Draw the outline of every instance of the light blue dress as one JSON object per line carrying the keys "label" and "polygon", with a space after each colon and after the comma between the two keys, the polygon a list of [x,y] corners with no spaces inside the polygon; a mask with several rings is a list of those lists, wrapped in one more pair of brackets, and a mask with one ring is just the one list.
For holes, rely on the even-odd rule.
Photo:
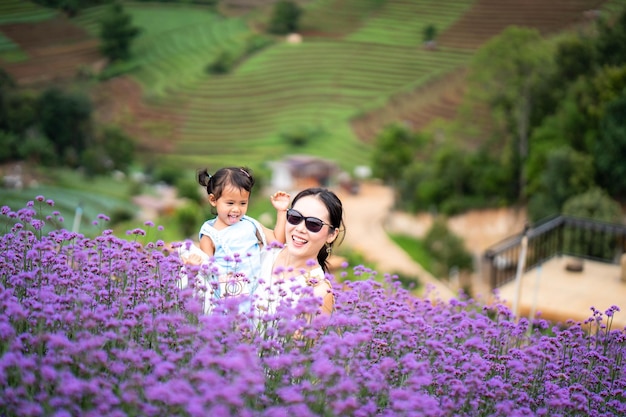
{"label": "light blue dress", "polygon": [[222,298],[236,296],[250,296],[256,290],[261,272],[261,246],[265,244],[265,236],[261,225],[254,219],[244,215],[239,222],[217,231],[213,226],[216,219],[207,220],[202,226],[199,233],[199,239],[206,235],[213,241],[215,251],[212,260],[212,281],[216,278],[219,284],[213,293],[213,298]]}

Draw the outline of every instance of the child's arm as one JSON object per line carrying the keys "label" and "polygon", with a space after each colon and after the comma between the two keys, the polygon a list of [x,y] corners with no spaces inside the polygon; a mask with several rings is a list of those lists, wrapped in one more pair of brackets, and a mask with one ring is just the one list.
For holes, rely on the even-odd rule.
{"label": "child's arm", "polygon": [[202,236],[199,243],[200,248],[203,252],[209,256],[213,256],[215,252],[215,248],[214,244],[212,240],[209,236],[205,235],[202,235]]}
{"label": "child's arm", "polygon": [[179,249],[179,253],[184,264],[196,265],[200,265],[205,262],[209,262],[210,256],[197,246],[192,243],[189,247],[182,245]]}
{"label": "child's arm", "polygon": [[278,191],[270,197],[272,204],[277,212],[276,223],[273,231],[269,229],[265,229],[267,242],[278,241],[284,244],[286,240],[285,234],[286,218],[286,213],[289,207],[290,201],[290,195],[283,191]]}

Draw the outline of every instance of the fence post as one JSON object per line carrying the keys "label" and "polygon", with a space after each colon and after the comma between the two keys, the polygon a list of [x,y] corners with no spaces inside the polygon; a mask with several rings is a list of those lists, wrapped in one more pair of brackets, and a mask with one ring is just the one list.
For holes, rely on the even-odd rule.
{"label": "fence post", "polygon": [[526,224],[524,229],[522,238],[521,243],[521,248],[518,260],[516,275],[515,280],[515,288],[513,304],[513,313],[516,319],[518,318],[519,314],[519,306],[521,294],[521,278],[523,274],[525,267],[526,257],[528,242],[528,234],[529,226],[530,225]]}

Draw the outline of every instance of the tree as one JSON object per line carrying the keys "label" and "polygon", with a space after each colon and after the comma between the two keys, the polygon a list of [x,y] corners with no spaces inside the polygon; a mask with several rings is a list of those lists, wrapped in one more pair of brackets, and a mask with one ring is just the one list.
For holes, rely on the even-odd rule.
{"label": "tree", "polygon": [[100,23],[101,52],[112,62],[127,60],[131,54],[131,45],[134,38],[140,34],[140,29],[132,25],[132,17],[124,11],[122,4],[116,0],[109,8],[108,11],[102,19]]}
{"label": "tree", "polygon": [[8,98],[14,90],[16,86],[15,82],[11,75],[2,68],[0,68],[0,131],[4,130],[8,130],[9,126],[8,119],[9,121],[8,114],[10,106],[8,104]]}
{"label": "tree", "polygon": [[299,28],[299,20],[303,11],[295,2],[287,0],[280,0],[275,4],[271,18],[268,27],[268,31],[271,33],[281,35],[297,32]]}
{"label": "tree", "polygon": [[581,75],[585,76],[593,73],[594,67],[594,63],[596,59],[594,46],[591,40],[580,36],[573,36],[573,35],[564,39],[558,43],[555,58],[556,69],[555,76],[553,80],[562,85],[576,80]]}
{"label": "tree", "polygon": [[619,204],[609,196],[606,191],[598,187],[594,187],[586,192],[572,197],[566,201],[563,207],[563,214],[565,215],[591,219],[611,223],[621,223],[622,212]]}
{"label": "tree", "polygon": [[438,216],[434,221],[431,227],[424,238],[424,243],[430,254],[434,257],[434,262],[432,266],[434,275],[440,277],[446,277],[449,275],[451,268],[455,267],[460,270],[469,271],[473,271],[473,260],[471,255],[464,247],[463,240],[449,229],[445,217]]}
{"label": "tree", "polygon": [[553,70],[552,59],[552,51],[536,29],[522,28],[511,26],[480,48],[475,55],[470,65],[469,81],[470,85],[470,93],[476,100],[488,103],[494,113],[501,115],[513,140],[514,162],[519,178],[518,191],[521,195],[526,183],[522,166],[527,157],[533,107],[539,82]]}
{"label": "tree", "polygon": [[16,91],[13,93],[9,94],[6,100],[5,123],[5,129],[20,136],[25,135],[27,131],[35,126],[37,122],[37,106],[38,98],[34,92],[28,92]]}
{"label": "tree", "polygon": [[53,144],[45,137],[38,132],[33,132],[28,134],[22,139],[18,145],[18,151],[20,158],[29,162],[32,163],[43,166],[53,166],[57,164],[58,160]]}
{"label": "tree", "polygon": [[626,61],[626,9],[624,9],[615,21],[611,22],[604,19],[599,21],[598,28],[598,38],[596,44],[598,56],[601,64],[616,65],[623,65]]}
{"label": "tree", "polygon": [[[609,196],[605,191],[600,188],[594,187],[586,192],[570,198],[563,206],[563,215],[592,219],[598,221],[612,223],[622,223],[622,213],[620,205]],[[603,234],[595,234],[590,238],[582,239],[570,230],[566,230],[563,237],[565,248],[568,252],[588,256],[609,259],[615,254],[616,243],[611,235]]]}
{"label": "tree", "polygon": [[530,196],[528,212],[531,219],[535,221],[546,217],[560,213],[564,203],[573,196],[582,194],[594,186],[593,177],[593,161],[591,156],[575,151],[569,147],[565,146],[548,151],[541,177],[540,189]]}
{"label": "tree", "polygon": [[387,183],[393,184],[401,178],[404,169],[414,160],[414,156],[418,150],[421,144],[421,139],[404,127],[397,124],[393,124],[385,128],[377,138],[373,152],[373,167],[374,175],[382,179]]}
{"label": "tree", "polygon": [[20,142],[19,138],[13,133],[1,130],[0,131],[0,163],[10,161],[16,159],[18,152],[18,146]]}
{"label": "tree", "polygon": [[111,169],[116,169],[126,172],[134,159],[135,147],[134,141],[119,128],[110,126],[103,129],[102,136],[103,147],[112,164]]}
{"label": "tree", "polygon": [[214,59],[211,63],[208,64],[206,68],[206,72],[210,74],[219,75],[225,74],[229,72],[235,64],[234,59],[229,52],[222,50]]}
{"label": "tree", "polygon": [[625,89],[621,97],[607,105],[604,115],[600,122],[600,130],[594,148],[594,157],[597,169],[597,181],[598,185],[606,189],[610,195],[623,198],[626,194],[626,91]]}
{"label": "tree", "polygon": [[437,30],[435,25],[433,24],[429,24],[424,28],[423,35],[423,41],[425,45],[429,48],[434,48],[435,46],[435,38],[437,34]]}
{"label": "tree", "polygon": [[91,130],[91,116],[92,108],[91,103],[86,96],[71,94],[67,94],[56,88],[52,88],[45,91],[39,99],[38,106],[38,117],[42,132],[53,144],[57,153],[64,158],[64,162],[73,167],[78,165],[80,153],[86,148]]}

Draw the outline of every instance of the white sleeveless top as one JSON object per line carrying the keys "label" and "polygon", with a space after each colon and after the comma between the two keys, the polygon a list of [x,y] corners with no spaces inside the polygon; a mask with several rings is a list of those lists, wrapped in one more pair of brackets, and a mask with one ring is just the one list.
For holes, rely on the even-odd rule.
{"label": "white sleeveless top", "polygon": [[258,315],[275,314],[278,308],[281,304],[286,303],[291,307],[295,307],[303,294],[303,289],[311,286],[311,281],[321,282],[325,280],[325,274],[323,270],[320,266],[316,266],[309,270],[302,270],[286,271],[274,270],[274,264],[278,256],[284,248],[270,248],[262,251],[267,253],[262,256],[263,259],[261,277],[259,284],[254,293],[253,300],[255,311]]}

